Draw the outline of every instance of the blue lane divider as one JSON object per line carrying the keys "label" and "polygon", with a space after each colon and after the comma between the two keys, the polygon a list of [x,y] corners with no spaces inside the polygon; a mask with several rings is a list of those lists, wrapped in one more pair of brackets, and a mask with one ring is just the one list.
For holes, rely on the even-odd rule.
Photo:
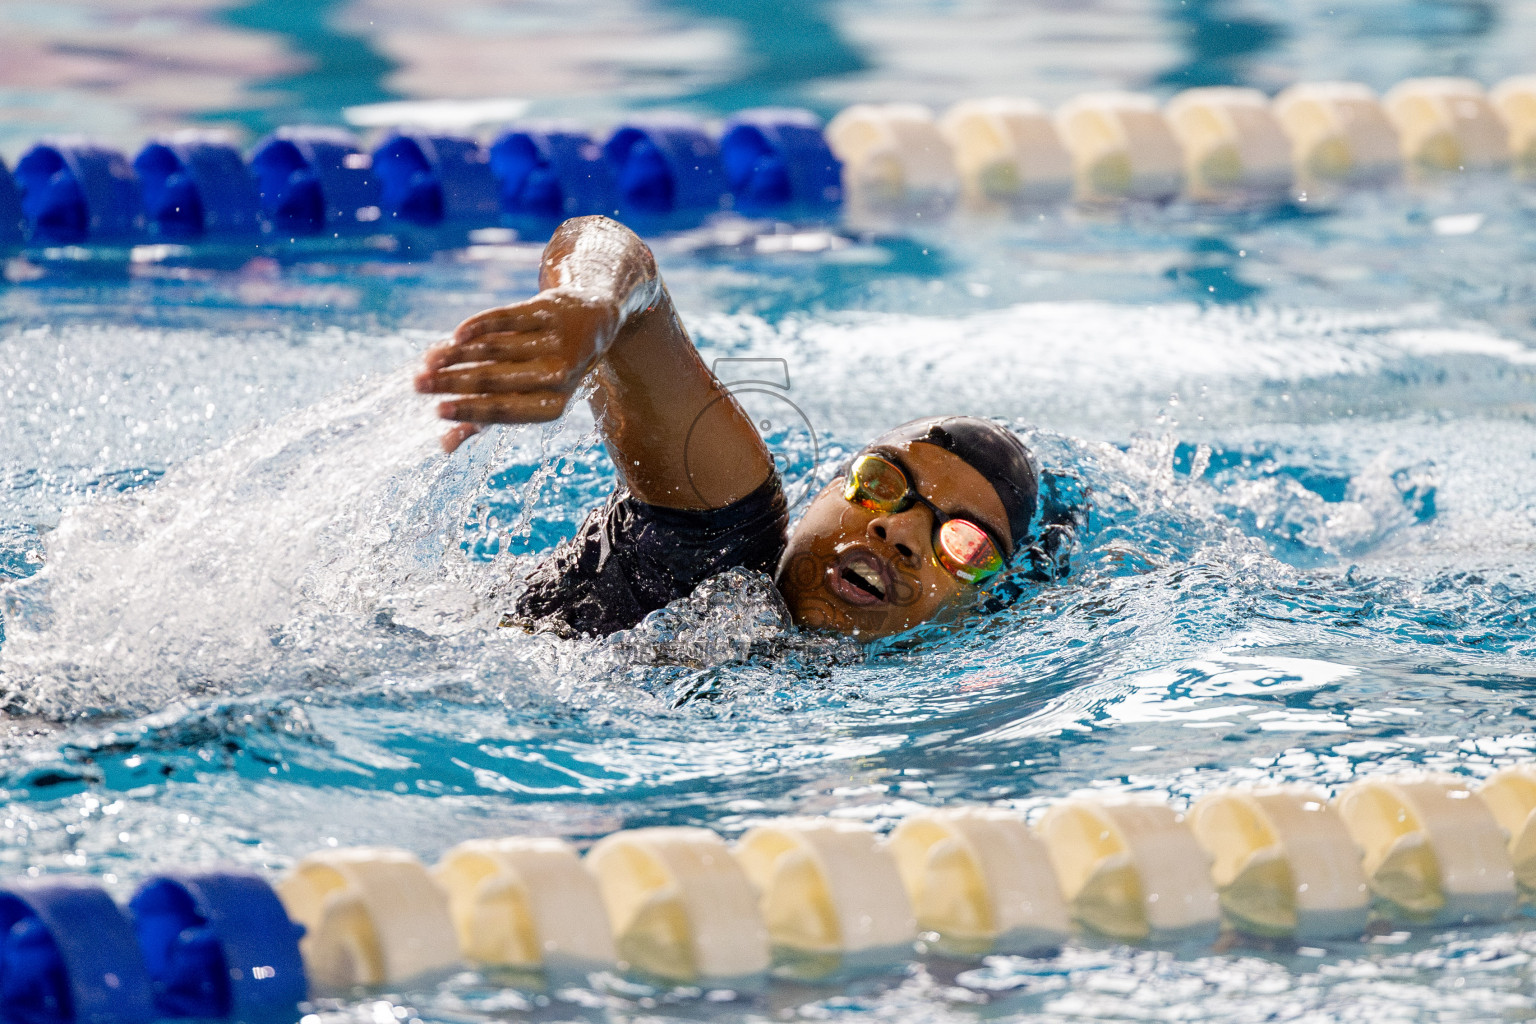
{"label": "blue lane divider", "polygon": [[147,1024],[156,1017],[149,977],[128,919],[106,893],[88,880],[51,879],[37,882],[13,881],[0,885],[0,1019],[28,1024]]}
{"label": "blue lane divider", "polygon": [[259,143],[249,162],[259,185],[262,206],[275,234],[292,236],[355,232],[372,226],[381,216],[378,184],[369,171],[369,158],[357,150],[351,136],[343,130],[318,127],[281,128]]}
{"label": "blue lane divider", "polygon": [[557,221],[567,217],[601,213],[613,214],[617,206],[617,189],[611,168],[604,158],[602,150],[586,132],[560,125],[527,126],[507,130],[490,148],[490,165],[499,184],[501,209],[512,220]]}
{"label": "blue lane divider", "polygon": [[156,234],[173,239],[193,239],[208,235],[251,234],[260,230],[260,201],[256,184],[237,149],[215,136],[182,133],[169,139],[150,141],[132,163],[139,176],[150,227]]}
{"label": "blue lane divider", "polygon": [[304,929],[290,921],[272,888],[258,876],[239,872],[224,871],[156,876],[142,883],[129,904],[139,944],[153,985],[155,1004],[162,1016],[231,1019],[249,1024],[276,1024],[294,1019],[297,1004],[306,997],[306,983],[298,943]]}
{"label": "blue lane divider", "polygon": [[399,132],[386,139],[372,154],[372,171],[380,183],[381,203],[386,218],[426,227],[447,223],[484,227],[498,222],[500,209],[497,184],[484,149],[472,138]]}
{"label": "blue lane divider", "polygon": [[687,225],[732,204],[747,215],[826,217],[841,202],[840,167],[825,143],[818,120],[807,111],[767,109],[745,112],[728,121],[719,145],[695,119],[660,116],[622,125],[601,147],[584,130],[567,125],[523,125],[504,132],[488,151],[468,137],[400,131],[388,136],[372,155],[362,153],[345,130],[320,127],[284,127],[259,142],[246,165],[237,149],[211,134],[183,133],[149,142],[131,164],[116,150],[83,141],[40,143],[24,155],[11,176],[0,163],[0,245],[125,244],[152,238],[184,240],[265,232],[275,239],[377,232],[394,225],[488,227],[505,222],[532,236],[571,216],[597,213],[621,217],[643,231]]}
{"label": "blue lane divider", "polygon": [[604,145],[604,155],[615,170],[621,214],[652,218],[674,214],[704,214],[721,208],[727,187],[718,147],[699,121],[669,118],[641,121],[618,128]]}
{"label": "blue lane divider", "polygon": [[15,179],[20,188],[22,211],[30,226],[34,243],[64,245],[92,242],[130,242],[142,232],[144,217],[139,186],[129,163],[120,152],[83,141],[61,141],[54,144],[40,143],[23,155],[16,168]]}
{"label": "blue lane divider", "polygon": [[842,201],[841,165],[826,143],[819,119],[806,110],[766,108],[742,112],[726,121],[720,143],[721,163],[738,211],[751,215],[797,210],[824,215],[837,207]]}
{"label": "blue lane divider", "polygon": [[24,240],[23,223],[19,192],[3,160],[0,160],[0,246],[11,246],[18,245]]}

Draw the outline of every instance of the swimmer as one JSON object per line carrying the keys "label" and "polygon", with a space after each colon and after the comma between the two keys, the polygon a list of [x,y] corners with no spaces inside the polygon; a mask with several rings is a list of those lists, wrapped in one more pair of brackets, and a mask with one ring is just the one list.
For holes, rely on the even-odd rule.
{"label": "swimmer", "polygon": [[584,380],[593,382],[589,402],[620,481],[607,502],[532,572],[511,620],[564,635],[605,635],[624,629],[718,573],[737,566],[772,574],[795,625],[874,640],[926,622],[950,622],[980,605],[1010,568],[1041,556],[1029,533],[1037,502],[1038,476],[1029,451],[1009,430],[963,415],[914,421],[875,438],[813,499],[791,535],[780,475],[753,423],[698,355],[671,302],[649,248],[626,227],[600,216],[567,220],[554,234],[543,253],[537,296],[478,314],[459,324],[452,339],[429,350],[415,384],[419,392],[452,396],[438,404],[438,415],[456,424],[441,439],[449,453],[485,424],[547,422],[560,417]]}

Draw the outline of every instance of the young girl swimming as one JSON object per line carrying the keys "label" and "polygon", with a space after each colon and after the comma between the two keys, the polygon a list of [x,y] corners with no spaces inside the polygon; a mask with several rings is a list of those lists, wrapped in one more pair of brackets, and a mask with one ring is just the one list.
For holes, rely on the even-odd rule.
{"label": "young girl swimming", "polygon": [[619,477],[617,490],[531,576],[513,617],[521,623],[570,635],[605,635],[624,628],[735,565],[772,574],[796,625],[874,640],[925,622],[950,620],[975,607],[1033,540],[1028,533],[1037,503],[1038,475],[1030,453],[1014,434],[990,422],[962,415],[914,421],[874,438],[812,501],[791,535],[779,474],[753,423],[700,359],[672,305],[649,248],[627,228],[602,216],[568,220],[555,232],[543,254],[537,295],[525,301],[483,312],[459,324],[452,339],[428,351],[417,391],[455,396],[438,404],[438,415],[457,424],[442,436],[449,452],[486,424],[543,422],[559,418],[582,381],[592,376],[591,407]]}

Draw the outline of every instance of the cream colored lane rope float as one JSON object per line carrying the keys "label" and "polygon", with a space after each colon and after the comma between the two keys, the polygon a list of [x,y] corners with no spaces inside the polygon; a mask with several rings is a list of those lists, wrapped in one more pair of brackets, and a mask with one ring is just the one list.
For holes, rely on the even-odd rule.
{"label": "cream colored lane rope float", "polygon": [[1069,912],[1043,842],[1019,815],[1002,809],[968,808],[927,812],[902,821],[891,834],[890,845],[921,930],[935,934],[936,949],[963,955],[994,953],[1026,953],[1058,944],[1071,932]]}
{"label": "cream colored lane rope float", "polygon": [[1495,108],[1508,126],[1511,161],[1517,174],[1527,180],[1536,178],[1536,74],[1509,78],[1492,90],[1490,97]]}
{"label": "cream colored lane rope float", "polygon": [[1304,786],[1218,791],[1199,800],[1191,809],[1189,822],[1198,841],[1212,859],[1212,879],[1218,890],[1223,914],[1238,930],[1265,937],[1321,938],[1361,933],[1367,926],[1371,902],[1369,884],[1347,827],[1324,793]]}
{"label": "cream colored lane rope float", "polygon": [[939,131],[950,148],[967,205],[977,209],[1051,205],[1070,201],[1073,193],[1074,170],[1072,157],[1062,142],[1049,111],[1031,99],[995,98],[963,101],[948,110],[938,124]]}
{"label": "cream colored lane rope float", "polygon": [[1399,175],[1402,164],[1398,130],[1372,90],[1355,82],[1302,83],[1282,91],[1273,102],[1273,112],[1290,140],[1295,183],[1299,191],[1322,195],[1349,188],[1368,188],[1388,183]]}
{"label": "cream colored lane rope float", "polygon": [[936,120],[926,108],[911,104],[861,104],[842,111],[827,127],[827,142],[842,163],[849,216],[927,211],[957,203],[978,211],[1053,205],[1070,197],[1087,206],[1183,198],[1206,203],[1248,205],[1276,202],[1289,194],[1324,199],[1346,189],[1378,186],[1401,177],[1432,181],[1461,171],[1514,171],[1520,178],[1536,179],[1536,75],[1513,77],[1489,91],[1466,78],[1421,78],[1402,82],[1380,97],[1358,82],[1299,83],[1271,99],[1255,89],[1222,87],[1186,89],[1161,106],[1149,95],[1125,92],[1090,93],[1068,100],[1052,115],[1028,98],[963,100]]}
{"label": "cream colored lane rope float", "polygon": [[894,857],[873,832],[854,825],[823,820],[785,821],[747,831],[735,847],[735,856],[759,896],[759,906],[774,948],[801,974],[826,975],[848,966],[864,967],[901,962],[909,956],[917,934],[910,900]]}
{"label": "cream colored lane rope float", "polygon": [[585,861],[597,877],[619,956],[630,966],[646,974],[677,982],[712,981],[734,984],[762,973],[770,965],[769,938],[757,895],[725,841],[708,829],[685,827],[661,827],[614,833],[595,844]]}
{"label": "cream colored lane rope float", "polygon": [[885,837],[859,825],[828,819],[788,819],[750,829],[733,844],[706,828],[660,827],[617,832],[595,843],[584,858],[564,841],[526,838],[469,841],[454,848],[430,871],[409,853],[381,848],[330,849],[306,857],[277,887],[290,916],[307,929],[301,948],[311,984],[321,991],[388,984],[472,964],[560,973],[618,969],[676,984],[752,985],[769,973],[815,978],[892,967],[924,948],[941,955],[1025,954],[1058,945],[1077,932],[1127,943],[1210,942],[1224,929],[1267,939],[1356,940],[1372,926],[1440,926],[1500,921],[1516,913],[1518,897],[1536,898],[1536,765],[1504,769],[1477,786],[1460,776],[1415,772],[1376,775],[1345,786],[1333,797],[1307,786],[1230,787],[1208,793],[1183,812],[1150,797],[1080,795],[1050,804],[1030,825],[1022,812],[999,808],[956,808],[914,813]]}

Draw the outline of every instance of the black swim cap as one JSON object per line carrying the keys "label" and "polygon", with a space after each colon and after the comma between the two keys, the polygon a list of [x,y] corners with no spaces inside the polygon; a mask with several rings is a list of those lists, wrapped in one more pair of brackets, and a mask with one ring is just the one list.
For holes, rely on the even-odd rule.
{"label": "black swim cap", "polygon": [[1037,506],[1038,478],[1033,458],[1025,445],[1009,430],[989,421],[969,416],[947,416],[920,419],[899,426],[875,438],[868,447],[919,441],[940,447],[963,459],[991,483],[1007,513],[1013,551],[1021,550],[1031,542],[1029,530]]}

